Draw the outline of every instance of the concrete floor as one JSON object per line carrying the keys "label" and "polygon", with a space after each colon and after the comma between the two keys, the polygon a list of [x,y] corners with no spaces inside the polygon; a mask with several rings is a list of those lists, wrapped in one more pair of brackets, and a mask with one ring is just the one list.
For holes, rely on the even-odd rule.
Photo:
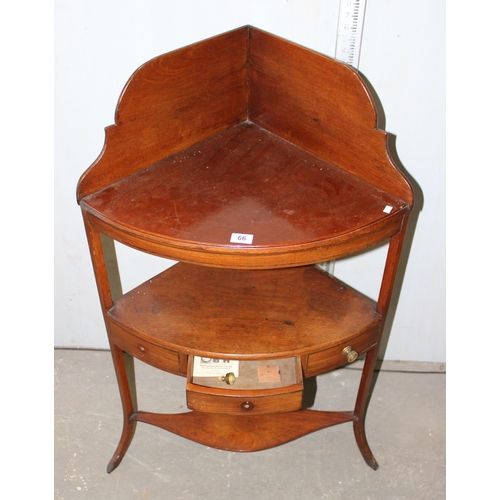
{"label": "concrete floor", "polygon": [[[273,449],[252,453],[235,453],[211,449],[144,423],[139,423],[134,439],[120,466],[109,475],[106,468],[120,437],[122,412],[110,355],[107,351],[55,350],[55,420],[54,484],[56,500],[91,498],[103,500],[137,500],[286,499],[426,500],[445,499],[445,373],[386,371],[379,372],[368,412],[366,426],[368,441],[381,468],[374,472],[365,464],[355,443],[351,424],[347,423],[325,429]],[[185,379],[158,371],[140,362],[135,362],[140,410],[165,412],[185,411]],[[317,377],[317,392],[313,408],[352,410],[361,370],[351,367]]]}

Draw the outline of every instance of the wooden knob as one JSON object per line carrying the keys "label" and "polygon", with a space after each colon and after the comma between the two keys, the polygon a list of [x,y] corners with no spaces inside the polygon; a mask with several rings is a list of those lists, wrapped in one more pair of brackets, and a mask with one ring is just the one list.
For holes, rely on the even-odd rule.
{"label": "wooden knob", "polygon": [[346,356],[347,357],[347,361],[350,363],[354,362],[358,357],[358,353],[356,351],[352,350],[351,346],[348,346],[343,349],[342,354]]}
{"label": "wooden knob", "polygon": [[244,401],[246,402],[241,403],[240,408],[241,406],[242,410],[249,411],[253,409],[254,408],[254,404],[253,403],[249,401]]}

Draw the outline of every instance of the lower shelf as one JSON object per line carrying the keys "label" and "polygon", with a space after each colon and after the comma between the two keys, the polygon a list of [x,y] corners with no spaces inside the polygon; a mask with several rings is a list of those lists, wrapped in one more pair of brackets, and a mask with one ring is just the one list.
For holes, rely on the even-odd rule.
{"label": "lower shelf", "polygon": [[311,410],[300,410],[292,412],[264,415],[246,415],[242,416],[214,414],[202,412],[190,412],[175,414],[162,414],[138,411],[132,415],[131,420],[147,423],[158,427],[201,444],[214,448],[228,451],[249,452],[267,449],[289,442],[314,431],[338,424],[355,420],[356,418],[352,412],[334,412]]}
{"label": "lower shelf", "polygon": [[185,375],[188,355],[231,360],[269,360],[301,356],[305,378],[333,370],[349,362],[344,350],[348,347],[360,354],[372,347],[377,341],[381,319],[374,302],[340,281],[325,274],[312,266],[273,270],[245,271],[209,268],[179,263],[117,299],[107,314],[112,341],[134,356],[154,366],[170,372]]}

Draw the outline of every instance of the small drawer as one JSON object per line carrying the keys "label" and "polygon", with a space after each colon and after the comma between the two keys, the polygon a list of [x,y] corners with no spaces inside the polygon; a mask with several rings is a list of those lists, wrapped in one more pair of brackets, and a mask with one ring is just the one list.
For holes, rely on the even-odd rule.
{"label": "small drawer", "polygon": [[178,352],[162,347],[142,339],[126,330],[122,327],[110,320],[111,332],[111,338],[114,343],[123,350],[140,360],[155,367],[174,374],[185,375],[180,368],[179,357]]}
{"label": "small drawer", "polygon": [[306,377],[311,377],[333,370],[356,360],[358,355],[360,355],[376,344],[377,330],[369,330],[355,338],[330,348],[310,354],[308,355],[305,363],[304,372]]}
{"label": "small drawer", "polygon": [[[219,369],[212,363],[213,373],[209,372],[208,376],[200,375],[207,366],[202,366],[203,360],[208,363],[206,359],[189,356],[188,363],[187,392],[187,406],[192,410],[212,413],[244,415],[278,413],[298,410],[302,407],[303,381],[301,363],[299,357],[271,360],[261,360],[239,361],[236,372],[234,364],[228,369],[223,360],[217,361],[223,368]],[[227,375],[231,373],[238,375],[233,378]]]}

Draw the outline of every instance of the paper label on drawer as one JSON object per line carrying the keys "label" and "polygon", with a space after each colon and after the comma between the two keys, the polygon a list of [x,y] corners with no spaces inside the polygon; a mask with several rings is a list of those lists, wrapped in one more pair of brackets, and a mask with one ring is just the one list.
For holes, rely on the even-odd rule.
{"label": "paper label on drawer", "polygon": [[253,240],[253,236],[252,234],[232,233],[230,240],[231,243],[248,244],[252,244]]}
{"label": "paper label on drawer", "polygon": [[195,356],[193,366],[193,376],[206,377],[218,377],[223,376],[230,372],[234,373],[236,377],[238,376],[239,364],[239,360],[224,360],[212,358],[208,358]]}

